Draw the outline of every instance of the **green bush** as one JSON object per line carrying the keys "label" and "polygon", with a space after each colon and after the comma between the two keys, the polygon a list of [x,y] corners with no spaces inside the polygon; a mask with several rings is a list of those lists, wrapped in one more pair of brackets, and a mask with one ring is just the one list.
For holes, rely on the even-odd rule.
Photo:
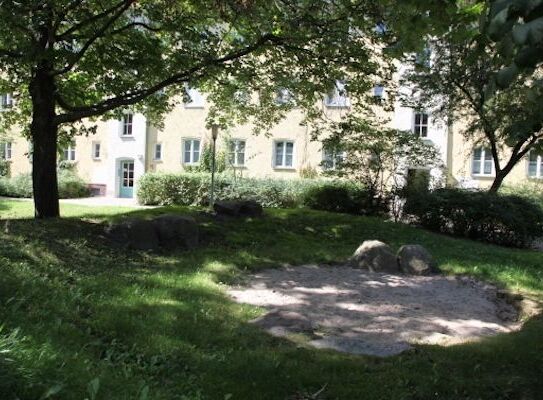
{"label": "green bush", "polygon": [[322,184],[307,188],[304,193],[303,202],[307,207],[318,210],[355,214],[372,215],[384,213],[387,211],[386,202],[378,199],[362,186],[350,182],[340,181],[335,181]]}
{"label": "green bush", "polygon": [[[228,175],[220,174],[215,177],[215,198],[222,200],[231,200],[248,199],[257,201],[265,207],[272,208],[290,208],[304,206],[314,209],[357,214],[374,214],[385,211],[384,202],[377,201],[361,186],[350,182],[312,179],[295,179],[291,180],[246,178],[236,179]],[[208,204],[211,181],[210,173],[147,173],[139,181],[138,200],[141,204],[150,205],[169,205],[202,206]]]}
{"label": "green bush", "polygon": [[[139,180],[138,199],[141,204],[152,205],[173,205],[200,206],[208,204],[211,181],[210,173],[147,173]],[[302,195],[305,188],[316,183],[316,181],[298,180],[256,179],[250,178],[236,179],[227,175],[217,175],[215,183],[215,198],[224,200],[251,199],[259,202],[265,207],[294,207],[302,205]]]}
{"label": "green bush", "polygon": [[[90,192],[85,182],[73,172],[69,170],[60,170],[58,176],[59,198],[76,198],[89,196]],[[0,195],[9,197],[30,198],[33,194],[32,178],[30,173],[25,174],[21,174],[11,178],[0,177]]]}
{"label": "green bush", "polygon": [[10,175],[10,163],[8,160],[0,159],[0,177],[9,177]]}
{"label": "green bush", "polygon": [[405,213],[413,218],[415,222],[426,228],[435,231],[508,246],[525,247],[533,243],[534,239],[543,236],[543,210],[532,201],[515,195],[502,195],[479,191],[469,191],[457,189],[439,189],[433,192],[411,196],[407,201]]}
{"label": "green bush", "polygon": [[543,181],[539,180],[534,180],[512,186],[508,185],[503,187],[500,191],[500,193],[508,195],[514,195],[529,199],[539,205],[543,210]]}

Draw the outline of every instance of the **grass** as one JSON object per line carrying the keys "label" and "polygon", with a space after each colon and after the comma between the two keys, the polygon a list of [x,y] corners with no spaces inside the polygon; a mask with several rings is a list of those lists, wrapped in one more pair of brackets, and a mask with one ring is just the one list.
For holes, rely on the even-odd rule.
{"label": "grass", "polygon": [[[517,333],[492,337],[478,343],[447,347],[417,346],[414,351],[383,359],[302,348],[282,339],[272,338],[247,322],[261,313],[259,309],[230,302],[225,295],[225,284],[258,269],[281,265],[345,260],[364,239],[381,239],[395,248],[407,243],[420,243],[432,251],[444,272],[470,274],[543,299],[543,255],[532,251],[510,249],[447,237],[377,219],[302,210],[268,210],[262,219],[212,222],[193,209],[172,208],[145,210],[108,209],[63,205],[62,212],[67,218],[61,220],[31,221],[31,204],[0,199],[0,217],[11,220],[0,225],[0,399],[195,399],[303,399],[325,387],[318,399],[538,399],[543,391],[541,368],[543,364],[543,319],[533,318]],[[203,222],[203,243],[199,249],[152,254],[121,250],[110,246],[102,236],[102,222],[129,216],[146,216],[164,212],[192,213]]]}

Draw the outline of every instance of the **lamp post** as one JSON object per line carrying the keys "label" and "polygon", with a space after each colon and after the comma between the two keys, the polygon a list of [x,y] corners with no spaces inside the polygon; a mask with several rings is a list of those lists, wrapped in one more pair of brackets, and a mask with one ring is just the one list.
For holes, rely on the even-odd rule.
{"label": "lamp post", "polygon": [[210,208],[213,209],[214,201],[215,179],[215,175],[216,153],[216,142],[218,135],[219,131],[219,127],[217,124],[213,124],[211,128],[213,144],[212,155],[211,187],[210,198]]}

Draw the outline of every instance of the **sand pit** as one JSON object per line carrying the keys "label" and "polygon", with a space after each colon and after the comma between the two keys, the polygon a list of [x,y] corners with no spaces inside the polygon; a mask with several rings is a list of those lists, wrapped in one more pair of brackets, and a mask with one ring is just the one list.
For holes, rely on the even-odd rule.
{"label": "sand pit", "polygon": [[403,352],[416,343],[450,345],[519,329],[517,310],[503,298],[493,286],[468,278],[435,276],[410,276],[375,273],[343,266],[306,266],[267,270],[251,277],[248,283],[242,287],[233,288],[228,292],[238,302],[264,307],[268,312],[254,322],[275,336],[290,337],[294,334],[304,334],[310,345],[349,353],[388,356]]}

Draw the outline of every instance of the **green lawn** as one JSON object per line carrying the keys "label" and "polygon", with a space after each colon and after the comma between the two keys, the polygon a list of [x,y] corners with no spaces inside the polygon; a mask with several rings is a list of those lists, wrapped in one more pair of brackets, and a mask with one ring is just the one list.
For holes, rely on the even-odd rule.
{"label": "green lawn", "polygon": [[[31,221],[31,204],[0,199],[0,399],[223,399],[300,399],[325,387],[319,399],[540,399],[543,392],[543,320],[535,317],[518,333],[489,338],[480,343],[449,347],[419,346],[413,351],[385,359],[355,356],[303,348],[281,339],[271,337],[247,322],[261,312],[256,308],[235,304],[226,298],[224,284],[243,276],[244,272],[277,265],[345,260],[364,239],[381,239],[396,248],[405,243],[420,243],[430,249],[446,273],[469,273],[543,299],[543,254],[525,250],[515,250],[450,238],[378,219],[300,210],[267,210],[265,218],[214,223],[199,214],[197,210],[175,209],[132,210],[63,206],[64,220]],[[203,221],[203,242],[199,250],[149,254],[115,249],[101,235],[103,221],[128,215],[148,215],[168,211],[192,213]]]}

